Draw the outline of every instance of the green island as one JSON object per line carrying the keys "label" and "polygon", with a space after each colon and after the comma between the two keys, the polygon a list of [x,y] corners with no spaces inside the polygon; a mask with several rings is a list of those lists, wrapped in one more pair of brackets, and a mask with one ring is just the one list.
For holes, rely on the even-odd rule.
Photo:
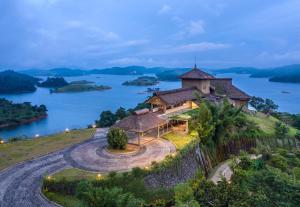
{"label": "green island", "polygon": [[60,77],[48,77],[46,80],[38,84],[39,87],[54,88],[62,87],[67,85],[69,84],[64,78]]}
{"label": "green island", "polygon": [[19,103],[14,103],[5,99],[1,98],[0,101],[0,129],[3,128],[11,127],[20,125],[33,122],[47,117],[47,109],[45,105],[39,105],[41,106],[33,105],[29,102]]}
{"label": "green island", "polygon": [[157,85],[159,83],[157,78],[152,76],[141,76],[136,79],[131,81],[127,81],[122,84],[122,85],[129,86],[150,86]]}
{"label": "green island", "polygon": [[19,73],[12,71],[2,71],[4,72],[0,72],[0,94],[11,94],[28,93],[36,91],[36,89],[35,85],[38,83],[39,79],[31,76]]}
{"label": "green island", "polygon": [[111,87],[102,85],[98,85],[82,84],[70,84],[63,87],[56,88],[50,91],[53,93],[60,93],[77,92],[95,91],[100,91],[107,90],[111,89]]}

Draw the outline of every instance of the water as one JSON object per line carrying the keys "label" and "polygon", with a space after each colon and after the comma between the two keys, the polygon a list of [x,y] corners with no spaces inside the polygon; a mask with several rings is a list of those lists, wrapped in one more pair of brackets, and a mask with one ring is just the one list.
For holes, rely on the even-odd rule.
{"label": "water", "polygon": [[[124,86],[122,84],[123,82],[137,78],[137,76],[125,76],[103,75],[92,75],[90,76],[85,76],[66,78],[67,81],[84,80],[92,81],[99,85],[101,84],[111,86],[111,90],[74,93],[49,93],[49,89],[42,88],[38,88],[36,92],[32,93],[17,95],[0,95],[0,97],[3,97],[14,102],[23,102],[28,101],[34,104],[46,104],[48,111],[48,118],[30,124],[19,126],[15,128],[0,131],[0,137],[4,137],[6,139],[12,137],[25,135],[29,137],[34,137],[36,133],[42,136],[63,131],[67,128],[71,129],[87,127],[88,124],[93,124],[103,110],[110,110],[114,111],[123,106],[126,109],[135,107],[139,103],[145,101],[147,97],[151,95],[150,93],[138,94],[147,90],[148,87]],[[180,87],[180,82],[162,82],[155,86],[164,90],[171,89]]]}
{"label": "water", "polygon": [[[39,88],[36,92],[27,94],[15,95],[4,95],[0,96],[16,102],[30,101],[34,104],[45,104],[48,109],[48,118],[40,121],[10,129],[0,131],[0,137],[6,138],[25,135],[32,138],[35,134],[46,135],[64,131],[66,127],[70,129],[77,128],[83,128],[95,121],[103,110],[110,110],[114,111],[121,106],[125,108],[130,108],[135,107],[137,103],[143,102],[151,94],[147,93],[139,94],[149,87],[121,86],[124,81],[135,79],[138,76],[125,76],[103,75],[80,76],[79,77],[65,78],[69,81],[80,80],[88,80],[93,81],[97,84],[109,85],[113,89],[105,91],[99,91],[76,93],[70,93],[50,94],[49,89]],[[219,75],[219,77],[232,77],[235,85],[246,92],[250,95],[273,99],[279,106],[279,110],[294,113],[300,113],[300,84],[276,83],[270,82],[266,79],[261,79],[249,78],[248,75],[226,74]],[[180,82],[161,82],[156,86],[164,90],[178,88],[181,86]],[[285,91],[290,93],[281,93]]]}

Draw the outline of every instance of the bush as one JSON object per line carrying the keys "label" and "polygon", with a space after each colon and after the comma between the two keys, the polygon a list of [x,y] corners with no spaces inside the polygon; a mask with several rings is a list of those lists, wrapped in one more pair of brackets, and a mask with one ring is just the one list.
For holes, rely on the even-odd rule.
{"label": "bush", "polygon": [[108,135],[108,143],[110,148],[115,149],[125,149],[128,141],[128,138],[124,130],[117,128],[113,128],[109,130]]}
{"label": "bush", "polygon": [[278,138],[282,138],[286,137],[289,131],[289,128],[284,124],[280,122],[276,122],[275,125],[275,134],[277,137]]}
{"label": "bush", "polygon": [[283,156],[279,155],[276,154],[275,156],[274,154],[270,160],[270,163],[273,167],[281,169],[283,171],[287,170],[288,165],[287,161]]}

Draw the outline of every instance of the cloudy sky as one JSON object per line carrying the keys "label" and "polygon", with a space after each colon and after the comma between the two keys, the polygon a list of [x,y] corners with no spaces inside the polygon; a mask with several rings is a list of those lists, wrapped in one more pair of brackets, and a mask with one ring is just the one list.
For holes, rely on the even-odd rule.
{"label": "cloudy sky", "polygon": [[207,68],[221,68],[235,66],[246,66],[269,67],[296,63],[300,63],[300,0],[294,0],[161,0],[0,0],[0,69],[7,68],[19,69],[30,68],[70,67],[83,68],[98,68],[114,66],[140,65],[149,66],[188,67],[193,65],[195,55],[199,66]]}

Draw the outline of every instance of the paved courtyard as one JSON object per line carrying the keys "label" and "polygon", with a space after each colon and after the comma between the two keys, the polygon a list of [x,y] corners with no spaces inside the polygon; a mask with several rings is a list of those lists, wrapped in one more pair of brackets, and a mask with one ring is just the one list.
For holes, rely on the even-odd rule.
{"label": "paved courtyard", "polygon": [[63,150],[58,152],[53,153],[13,166],[2,171],[0,171],[0,207],[14,207],[18,206],[27,207],[53,207],[58,206],[45,199],[41,194],[41,187],[43,176],[57,172],[70,167],[75,167],[88,170],[105,172],[110,171],[122,171],[131,169],[133,167],[144,167],[151,164],[152,161],[160,161],[168,154],[176,150],[175,149],[174,145],[167,141],[162,139],[142,140],[146,143],[146,148],[134,155],[129,155],[116,157],[104,152],[103,149],[106,144],[106,139],[107,129],[98,129],[97,132],[93,138],[85,142]]}

